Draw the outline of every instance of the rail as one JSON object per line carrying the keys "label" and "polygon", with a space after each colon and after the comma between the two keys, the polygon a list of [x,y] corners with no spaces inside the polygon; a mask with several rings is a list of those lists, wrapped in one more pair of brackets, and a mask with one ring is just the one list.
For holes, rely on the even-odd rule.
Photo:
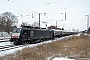
{"label": "rail", "polygon": [[12,37],[0,37],[0,42],[5,42],[10,41],[10,38]]}

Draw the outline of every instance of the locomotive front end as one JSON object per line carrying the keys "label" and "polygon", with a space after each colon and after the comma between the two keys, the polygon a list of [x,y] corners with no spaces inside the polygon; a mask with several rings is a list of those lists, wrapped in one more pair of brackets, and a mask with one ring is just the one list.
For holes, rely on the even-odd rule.
{"label": "locomotive front end", "polygon": [[14,42],[14,44],[18,43],[18,42],[20,38],[20,36],[21,28],[14,28],[12,32],[10,41],[13,42]]}

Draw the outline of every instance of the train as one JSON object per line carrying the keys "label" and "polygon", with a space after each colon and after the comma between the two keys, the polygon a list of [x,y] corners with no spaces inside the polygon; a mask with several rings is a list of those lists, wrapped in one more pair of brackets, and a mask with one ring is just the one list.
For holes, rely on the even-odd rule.
{"label": "train", "polygon": [[76,33],[72,32],[67,32],[63,30],[59,30],[47,29],[41,29],[27,28],[14,28],[12,32],[10,42],[12,42],[16,45],[21,45],[26,43],[30,43],[28,44],[39,42],[48,40],[52,40],[57,37],[59,38],[60,37],[74,34]]}

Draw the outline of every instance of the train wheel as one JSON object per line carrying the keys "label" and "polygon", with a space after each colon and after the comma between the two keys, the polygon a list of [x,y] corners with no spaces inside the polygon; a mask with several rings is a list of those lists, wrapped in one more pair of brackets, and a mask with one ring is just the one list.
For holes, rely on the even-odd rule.
{"label": "train wheel", "polygon": [[14,40],[14,44],[17,45],[18,45],[18,42]]}
{"label": "train wheel", "polygon": [[30,44],[30,41],[28,41],[28,44]]}
{"label": "train wheel", "polygon": [[19,45],[22,45],[22,41],[21,42],[20,40]]}
{"label": "train wheel", "polygon": [[35,44],[36,43],[36,39],[34,39],[31,43]]}
{"label": "train wheel", "polygon": [[56,38],[53,36],[52,39],[53,40]]}

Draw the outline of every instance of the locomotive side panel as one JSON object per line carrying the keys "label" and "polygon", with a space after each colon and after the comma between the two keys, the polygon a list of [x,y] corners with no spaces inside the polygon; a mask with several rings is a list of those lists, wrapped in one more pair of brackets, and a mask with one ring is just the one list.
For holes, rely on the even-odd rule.
{"label": "locomotive side panel", "polygon": [[39,39],[40,37],[40,39],[43,38],[50,38],[50,31],[46,30],[35,30],[35,37]]}
{"label": "locomotive side panel", "polygon": [[39,40],[43,40],[43,41],[47,39],[51,39],[53,37],[52,33],[53,35],[52,31],[43,29],[36,29],[24,28],[18,29],[20,30],[17,34],[18,27],[17,29],[16,27],[15,32],[12,33],[12,38],[10,39],[14,41],[11,42],[14,42],[15,45],[26,43],[30,43],[35,42]]}
{"label": "locomotive side panel", "polygon": [[39,29],[38,30],[36,29],[33,29],[29,30],[24,30],[21,38],[23,39],[20,39],[24,42],[27,42],[25,41],[32,43],[32,42],[36,42],[38,40],[43,40],[52,38],[51,31],[47,30],[43,30]]}

